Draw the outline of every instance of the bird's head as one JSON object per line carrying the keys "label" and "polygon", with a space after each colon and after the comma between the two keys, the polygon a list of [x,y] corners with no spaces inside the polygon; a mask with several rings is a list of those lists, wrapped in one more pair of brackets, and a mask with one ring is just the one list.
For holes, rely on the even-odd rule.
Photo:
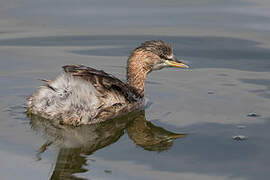
{"label": "bird's head", "polygon": [[139,58],[140,64],[137,60],[137,65],[142,64],[142,65],[148,72],[148,73],[152,71],[161,69],[165,67],[167,67],[188,68],[188,65],[185,64],[176,58],[173,53],[173,50],[170,45],[160,40],[150,40],[152,41],[147,41],[143,43],[138,47],[133,52],[132,56],[136,56],[134,58],[138,60]]}

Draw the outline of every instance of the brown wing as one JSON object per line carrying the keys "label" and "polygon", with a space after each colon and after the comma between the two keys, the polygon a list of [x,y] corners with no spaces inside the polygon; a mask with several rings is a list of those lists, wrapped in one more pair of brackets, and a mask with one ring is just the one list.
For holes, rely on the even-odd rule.
{"label": "brown wing", "polygon": [[112,75],[105,72],[101,70],[97,70],[93,68],[81,65],[66,65],[62,67],[66,73],[70,73],[74,76],[79,77],[83,79],[92,83],[99,92],[104,93],[104,91],[113,90],[117,91],[121,94],[130,102],[138,101],[135,99],[141,96],[136,92],[136,90],[122,82],[122,81]]}

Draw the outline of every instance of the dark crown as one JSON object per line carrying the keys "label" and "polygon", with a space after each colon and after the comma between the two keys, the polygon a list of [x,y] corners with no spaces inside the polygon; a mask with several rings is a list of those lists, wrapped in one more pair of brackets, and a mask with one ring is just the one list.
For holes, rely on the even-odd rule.
{"label": "dark crown", "polygon": [[165,58],[172,55],[172,50],[171,46],[164,42],[160,40],[149,40],[151,41],[146,41],[139,46],[139,47],[135,49],[138,50],[143,50],[152,52],[162,58]]}

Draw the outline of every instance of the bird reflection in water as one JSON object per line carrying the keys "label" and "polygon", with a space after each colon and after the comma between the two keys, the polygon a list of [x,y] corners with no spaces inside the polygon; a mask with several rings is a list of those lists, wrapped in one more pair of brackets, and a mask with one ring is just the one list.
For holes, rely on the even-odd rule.
{"label": "bird reflection in water", "polygon": [[52,122],[37,116],[31,116],[31,125],[32,129],[43,134],[48,141],[39,148],[37,155],[39,161],[43,152],[45,152],[48,147],[53,144],[60,146],[60,148],[54,170],[51,176],[51,179],[83,179],[75,176],[74,174],[81,173],[88,171],[84,167],[89,159],[86,157],[90,155],[94,152],[115,142],[123,135],[125,130],[126,130],[129,137],[135,144],[149,151],[161,151],[168,150],[173,144],[173,140],[179,138],[186,136],[186,134],[179,134],[168,131],[163,128],[154,125],[145,119],[145,111],[138,111],[127,114],[128,115],[108,121],[97,124],[74,127],[66,125],[53,124]]}

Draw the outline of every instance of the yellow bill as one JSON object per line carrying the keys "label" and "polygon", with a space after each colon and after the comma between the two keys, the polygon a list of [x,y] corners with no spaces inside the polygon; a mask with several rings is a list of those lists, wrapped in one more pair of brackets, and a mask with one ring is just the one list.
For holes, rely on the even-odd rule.
{"label": "yellow bill", "polygon": [[166,60],[165,63],[170,66],[174,67],[183,68],[189,68],[189,66],[181,62],[174,61],[168,60]]}

